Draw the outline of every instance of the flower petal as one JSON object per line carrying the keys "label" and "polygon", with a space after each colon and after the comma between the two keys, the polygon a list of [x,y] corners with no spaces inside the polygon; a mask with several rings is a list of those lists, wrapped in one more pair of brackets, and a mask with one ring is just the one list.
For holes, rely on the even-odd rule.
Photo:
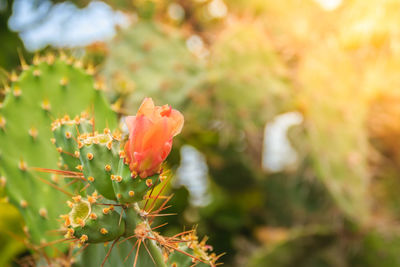
{"label": "flower petal", "polygon": [[137,173],[143,178],[147,176],[152,175],[158,172],[162,163],[170,153],[172,146],[172,140],[182,129],[184,122],[184,117],[179,111],[172,109],[169,105],[159,106],[155,106],[151,98],[145,98],[142,103],[138,111],[136,116],[129,116],[125,119],[129,129],[129,139],[125,145],[125,151],[127,155],[127,161],[132,172]]}

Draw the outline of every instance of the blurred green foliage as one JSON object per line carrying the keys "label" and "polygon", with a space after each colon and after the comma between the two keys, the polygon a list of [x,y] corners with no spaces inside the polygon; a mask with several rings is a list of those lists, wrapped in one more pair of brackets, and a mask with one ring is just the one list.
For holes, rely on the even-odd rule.
{"label": "blurred green foliage", "polygon": [[[4,40],[0,44],[0,67],[9,70],[16,68],[19,64],[18,51],[26,56],[29,54],[24,50],[23,42],[19,38],[17,33],[11,31],[8,27],[8,20],[11,15],[12,11],[12,0],[3,0],[1,5],[3,9],[0,8],[0,40]],[[4,73],[0,73],[0,82],[5,82],[5,77],[3,77]]]}
{"label": "blurred green foliage", "polygon": [[17,209],[11,205],[6,203],[1,203],[0,206],[1,213],[0,214],[0,251],[0,266],[6,266],[10,264],[10,260],[15,258],[17,254],[22,253],[26,248],[22,241],[24,237],[22,229],[22,219]]}

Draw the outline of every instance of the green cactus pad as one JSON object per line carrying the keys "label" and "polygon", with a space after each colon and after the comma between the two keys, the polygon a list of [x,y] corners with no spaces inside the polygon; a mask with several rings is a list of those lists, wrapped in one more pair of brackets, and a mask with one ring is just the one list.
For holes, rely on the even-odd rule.
{"label": "green cactus pad", "polygon": [[79,155],[78,143],[76,142],[79,132],[86,131],[91,131],[93,127],[93,123],[85,118],[76,116],[72,121],[68,116],[63,117],[65,118],[55,120],[52,125],[52,129],[54,137],[53,141],[55,144],[59,153],[61,154],[62,161],[61,166],[66,169],[75,170],[77,166],[81,164],[80,160]]}
{"label": "green cactus pad", "polygon": [[119,158],[118,154],[120,145],[118,134],[111,135],[108,129],[106,129],[104,134],[82,134],[78,139],[80,143],[79,153],[83,169],[82,171],[85,177],[92,186],[102,195],[106,198],[114,201],[116,198],[110,177],[113,171],[117,171]]}
{"label": "green cactus pad", "polygon": [[122,203],[132,203],[143,200],[144,197],[151,187],[157,182],[159,178],[158,174],[144,178],[132,174],[127,164],[124,163],[124,158],[121,158],[118,165],[118,169],[116,173],[111,177],[113,186],[117,197],[118,201]]}
{"label": "green cactus pad", "polygon": [[101,74],[107,78],[108,87],[113,89],[113,97],[124,97],[124,107],[130,112],[136,111],[142,101],[146,97],[153,97],[158,99],[162,103],[167,103],[176,108],[181,107],[187,99],[188,95],[196,86],[202,78],[203,65],[195,56],[190,53],[186,46],[184,38],[180,32],[175,29],[165,27],[161,24],[149,21],[141,21],[128,28],[120,31],[115,39],[109,43],[109,52]]}
{"label": "green cactus pad", "polygon": [[[94,80],[92,75],[72,60],[64,56],[57,60],[53,55],[43,59],[36,58],[33,66],[23,66],[23,72],[19,75],[11,75],[11,85],[5,98],[0,113],[0,168],[6,180],[5,186],[10,202],[17,206],[25,221],[29,234],[29,240],[34,246],[39,247],[44,243],[61,238],[50,231],[59,229],[58,216],[67,211],[64,203],[68,198],[68,194],[64,194],[54,187],[58,187],[67,193],[72,190],[64,186],[66,182],[59,176],[37,171],[34,167],[57,169],[58,154],[50,140],[53,136],[50,127],[52,119],[63,116],[68,113],[73,117],[85,110],[93,114],[98,122],[96,126],[103,128],[107,125],[114,128],[117,124],[116,117],[107,104],[102,93],[94,88]],[[51,255],[55,250],[46,250]],[[58,249],[63,245],[57,245]]]}

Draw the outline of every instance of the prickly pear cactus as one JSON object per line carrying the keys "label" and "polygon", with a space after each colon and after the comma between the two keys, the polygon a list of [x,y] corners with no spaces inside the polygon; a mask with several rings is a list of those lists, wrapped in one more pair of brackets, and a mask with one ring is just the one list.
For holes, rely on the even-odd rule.
{"label": "prickly pear cactus", "polygon": [[129,28],[120,31],[116,38],[108,44],[109,52],[101,73],[107,80],[108,87],[113,89],[111,93],[115,97],[123,97],[124,101],[124,107],[130,111],[137,109],[144,97],[153,97],[164,103],[168,103],[173,106],[179,108],[187,98],[189,93],[201,79],[203,66],[195,56],[190,53],[185,44],[185,40],[179,31],[158,23],[144,20],[134,24]]}
{"label": "prickly pear cactus", "polygon": [[[101,91],[97,90],[91,73],[93,69],[83,69],[79,61],[75,61],[63,55],[59,58],[50,55],[44,58],[36,57],[32,66],[24,65],[21,75],[11,74],[11,84],[7,89],[7,94],[0,112],[0,170],[2,174],[1,184],[5,189],[10,202],[19,209],[26,224],[25,231],[29,241],[25,243],[34,254],[38,266],[60,265],[92,266],[101,257],[103,266],[121,265],[148,266],[187,266],[197,263],[214,266],[218,257],[207,252],[211,248],[203,242],[198,242],[194,231],[187,231],[171,237],[164,237],[154,230],[163,225],[152,227],[154,218],[162,216],[170,197],[161,195],[162,190],[153,190],[160,183],[164,189],[167,182],[160,166],[155,174],[148,175],[144,170],[140,173],[133,171],[125,154],[125,139],[117,128],[116,116],[104,99]],[[158,199],[166,199],[159,208],[155,205]],[[162,110],[162,116],[171,113],[171,108]],[[126,260],[120,261],[123,253]],[[105,253],[103,247],[109,247]]]}
{"label": "prickly pear cactus", "polygon": [[[71,162],[73,166],[66,166],[70,169],[75,168],[76,172],[57,170],[52,172],[63,172],[78,178],[81,183],[85,184],[82,194],[77,194],[67,201],[70,211],[62,216],[64,223],[61,230],[65,235],[66,240],[73,242],[79,246],[92,246],[100,243],[113,242],[104,258],[103,265],[108,261],[113,262],[122,252],[127,261],[131,256],[130,262],[137,266],[190,266],[194,263],[213,266],[218,258],[215,254],[207,253],[212,248],[206,245],[204,241],[198,242],[194,230],[181,233],[171,237],[164,237],[154,230],[159,226],[152,226],[155,217],[162,216],[167,204],[171,197],[160,196],[167,182],[161,168],[156,174],[144,177],[130,169],[123,138],[117,130],[112,131],[108,128],[104,128],[101,132],[95,131],[93,127],[93,121],[85,116],[73,118],[65,117],[55,120],[52,125],[56,148],[65,162]],[[132,244],[131,252],[124,253],[122,249],[113,246],[118,242]],[[95,247],[82,254],[81,261],[85,261],[90,253],[100,248]],[[159,208],[155,208],[156,201],[165,197],[165,200]],[[154,187],[159,184],[163,187],[157,194],[153,194]],[[79,159],[81,163],[77,165],[72,159]],[[141,247],[145,249],[146,253],[140,252]]]}
{"label": "prickly pear cactus", "polygon": [[[64,186],[72,180],[66,176],[36,172],[35,167],[56,169],[59,162],[59,156],[51,142],[53,136],[49,125],[55,117],[62,116],[67,113],[74,116],[85,110],[93,114],[97,120],[96,127],[116,126],[116,117],[107,104],[101,92],[94,89],[94,81],[91,68],[85,69],[80,61],[76,61],[64,55],[57,58],[52,54],[42,58],[35,57],[33,65],[29,66],[23,61],[21,74],[10,73],[10,85],[5,87],[6,95],[0,110],[0,166],[2,185],[4,185],[10,202],[16,206],[22,214],[26,224],[25,230],[30,242],[29,247],[35,251],[40,250],[48,243],[57,238],[52,231],[56,230],[59,225],[59,215],[66,212],[65,202],[72,193],[73,188]],[[47,253],[51,254],[57,249],[57,245],[54,249],[47,249]]]}

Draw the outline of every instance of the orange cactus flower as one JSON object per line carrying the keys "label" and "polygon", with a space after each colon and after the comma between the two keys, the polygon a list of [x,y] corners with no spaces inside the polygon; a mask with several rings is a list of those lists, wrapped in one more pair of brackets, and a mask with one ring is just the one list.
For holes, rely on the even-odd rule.
{"label": "orange cactus flower", "polygon": [[172,146],[173,137],[180,133],[183,126],[184,120],[183,116],[179,111],[172,109],[169,105],[159,106],[155,106],[152,98],[145,98],[142,103],[136,115],[137,116],[127,116],[126,121],[129,131],[129,139],[125,145],[126,161],[129,165],[131,171],[134,175],[138,174],[142,178],[153,175],[159,171],[162,163],[170,153]]}

